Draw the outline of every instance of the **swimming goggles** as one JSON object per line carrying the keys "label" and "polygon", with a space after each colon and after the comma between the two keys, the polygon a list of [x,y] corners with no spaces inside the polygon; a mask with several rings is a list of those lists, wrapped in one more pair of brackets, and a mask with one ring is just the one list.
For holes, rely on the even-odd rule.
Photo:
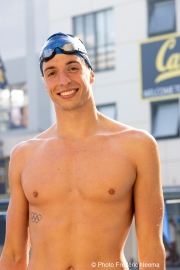
{"label": "swimming goggles", "polygon": [[57,53],[56,50],[60,50],[61,52],[61,53],[65,54],[69,54],[80,53],[87,54],[87,52],[83,45],[81,48],[78,46],[74,44],[70,44],[71,43],[67,44],[63,45],[65,46],[60,47],[56,47],[53,49],[49,48],[44,50],[43,49],[39,59],[41,63],[42,62],[46,62],[53,58],[56,54]]}

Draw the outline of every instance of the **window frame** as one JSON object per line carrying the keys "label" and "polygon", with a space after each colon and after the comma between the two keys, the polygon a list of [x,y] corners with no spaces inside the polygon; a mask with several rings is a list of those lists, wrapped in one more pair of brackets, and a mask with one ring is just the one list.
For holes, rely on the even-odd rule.
{"label": "window frame", "polygon": [[[113,46],[113,50],[109,52],[114,54],[113,55],[112,61],[114,61],[114,65],[109,67],[106,66],[105,68],[99,68],[97,67],[100,62],[100,61],[97,60],[99,55],[97,51],[98,51],[97,36],[97,21],[96,17],[98,13],[103,12],[105,12],[109,10],[113,10],[113,7],[108,7],[110,8],[105,8],[97,11],[85,13],[86,14],[82,14],[75,16],[72,18],[73,30],[74,35],[76,35],[76,24],[75,22],[76,18],[81,17],[82,17],[83,25],[83,33],[84,39],[82,40],[88,52],[88,48],[86,44],[87,34],[86,36],[85,25],[86,16],[91,15],[93,16],[94,24],[93,34],[95,35],[95,44],[94,48],[95,52],[94,59],[93,71],[97,72],[113,70],[115,67],[115,42],[111,43],[106,43],[103,47],[107,49],[109,45]],[[105,33],[106,37],[106,41],[107,39],[107,33]],[[107,58],[106,60],[105,58],[105,62],[108,62]],[[107,51],[103,54],[106,55]],[[91,59],[90,60],[91,62]]]}
{"label": "window frame", "polygon": [[100,114],[101,112],[98,110],[98,107],[103,107],[114,106],[115,110],[115,118],[111,118],[108,116],[107,116],[104,114],[102,113],[103,115],[105,115],[105,116],[110,118],[111,119],[118,121],[117,120],[117,104],[114,102],[110,103],[100,104],[96,104],[96,107],[98,111]]}
{"label": "window frame", "polygon": [[[179,138],[180,136],[180,110],[179,108],[180,104],[180,100],[178,99],[167,99],[169,100],[164,100],[153,102],[150,103],[151,111],[151,133],[153,137],[157,140],[163,140],[175,138]],[[171,104],[176,103],[177,101],[178,107],[178,130],[176,135],[158,136],[157,137],[153,135],[154,124],[155,116],[157,111],[157,107],[160,105],[165,104]]]}
{"label": "window frame", "polygon": [[[6,120],[0,120],[0,125],[4,123],[7,124],[7,128],[3,130],[2,128],[2,131],[0,126],[0,132],[4,133],[4,132],[21,129],[27,129],[28,127],[28,96],[27,85],[24,81],[23,83],[21,83],[9,85],[4,89],[0,89],[0,91],[4,91],[4,90],[8,89],[10,93],[9,102],[9,104],[6,110],[8,115],[8,119]],[[13,106],[12,99],[12,91],[14,90],[22,90],[24,93],[24,99],[26,95],[27,100],[27,104],[25,104],[25,102],[23,107],[19,106],[17,106],[17,108],[20,110],[27,109],[26,113],[25,110],[23,115],[22,113],[21,125],[13,125],[13,123],[12,110],[16,108],[16,106]],[[0,113],[3,113],[4,109],[1,109],[0,107]],[[23,122],[27,122],[27,125],[23,124]]]}
{"label": "window frame", "polygon": [[[171,33],[176,32],[177,27],[176,10],[176,2],[175,0],[147,0],[148,16],[148,30],[147,28],[148,37],[152,37],[156,36],[163,35]],[[172,2],[174,1],[175,9],[174,26],[174,28],[170,31],[163,31],[156,33],[150,33],[149,29],[150,19],[153,9],[153,5],[156,3],[168,2]]]}

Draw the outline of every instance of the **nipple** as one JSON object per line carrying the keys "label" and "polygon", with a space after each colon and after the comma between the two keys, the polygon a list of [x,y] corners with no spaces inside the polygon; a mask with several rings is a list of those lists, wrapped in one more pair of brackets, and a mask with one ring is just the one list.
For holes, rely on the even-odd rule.
{"label": "nipple", "polygon": [[109,192],[109,194],[114,194],[115,193],[114,189],[110,189]]}
{"label": "nipple", "polygon": [[34,191],[33,194],[34,197],[37,197],[38,196],[38,192],[36,191]]}

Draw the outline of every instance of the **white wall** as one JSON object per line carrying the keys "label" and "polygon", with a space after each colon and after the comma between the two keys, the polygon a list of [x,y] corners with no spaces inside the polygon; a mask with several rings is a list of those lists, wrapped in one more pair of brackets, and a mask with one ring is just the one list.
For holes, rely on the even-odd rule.
{"label": "white wall", "polygon": [[40,50],[48,35],[49,35],[48,24],[48,11],[47,0],[36,0],[28,1],[24,0],[4,1],[0,0],[0,54],[5,65],[7,81],[10,85],[18,83],[27,83],[28,99],[29,102],[28,107],[28,128],[26,129],[9,130],[5,132],[0,132],[0,138],[3,142],[3,151],[6,156],[9,156],[12,147],[23,139],[32,138],[35,133],[40,133],[50,126],[51,122],[50,115],[50,100],[44,88],[44,85],[41,81],[40,76],[39,63],[38,59]]}
{"label": "white wall", "polygon": [[[26,8],[27,0],[5,0],[7,1],[0,0],[0,54],[4,61],[24,57],[26,54],[26,33],[27,35],[26,26]],[[39,53],[40,49],[43,44],[49,33],[48,14],[48,0],[32,0],[34,7],[34,14],[35,34],[35,40],[36,52]]]}

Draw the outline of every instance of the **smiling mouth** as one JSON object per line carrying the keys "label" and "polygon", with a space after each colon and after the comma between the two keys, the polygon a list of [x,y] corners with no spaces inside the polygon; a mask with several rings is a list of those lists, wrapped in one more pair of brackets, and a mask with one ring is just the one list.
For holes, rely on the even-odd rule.
{"label": "smiling mouth", "polygon": [[67,96],[71,95],[77,91],[77,89],[72,89],[74,90],[70,90],[63,92],[59,93],[60,96]]}

